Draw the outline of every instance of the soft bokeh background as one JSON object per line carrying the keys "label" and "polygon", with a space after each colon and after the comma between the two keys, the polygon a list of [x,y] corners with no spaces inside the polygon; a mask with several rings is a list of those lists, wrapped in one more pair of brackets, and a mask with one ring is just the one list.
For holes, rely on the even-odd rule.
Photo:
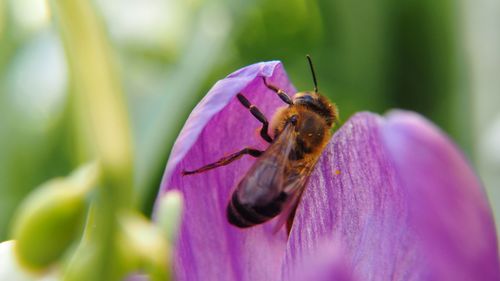
{"label": "soft bokeh background", "polygon": [[[483,180],[498,220],[500,216],[500,31],[500,1],[492,0],[355,1],[349,0],[282,0],[278,1],[238,0],[95,0],[94,4],[102,17],[103,24],[112,43],[113,56],[125,91],[134,143],[134,181],[138,196],[135,203],[145,213],[149,215],[172,143],[190,111],[215,81],[243,66],[260,61],[281,59],[297,89],[312,89],[312,80],[304,56],[311,53],[316,67],[320,90],[338,104],[343,121],[355,112],[367,110],[382,113],[391,108],[403,108],[417,111],[431,119],[448,133],[466,153]],[[68,174],[77,165],[76,137],[69,93],[75,90],[70,82],[65,54],[45,0],[0,0],[0,241],[7,239],[10,219],[15,208],[28,192],[47,179]]]}

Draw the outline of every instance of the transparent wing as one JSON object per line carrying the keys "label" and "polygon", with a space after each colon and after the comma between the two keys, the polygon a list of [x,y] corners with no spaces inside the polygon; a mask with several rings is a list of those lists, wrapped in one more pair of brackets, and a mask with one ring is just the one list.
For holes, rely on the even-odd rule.
{"label": "transparent wing", "polygon": [[260,157],[256,161],[240,182],[237,189],[240,203],[263,206],[274,200],[284,191],[286,180],[285,172],[289,164],[288,156],[295,144],[295,134],[294,125],[288,124],[276,139]]}
{"label": "transparent wing", "polygon": [[295,212],[301,197],[309,179],[309,177],[315,165],[315,161],[306,164],[303,168],[296,176],[292,176],[287,182],[284,187],[284,192],[288,193],[288,199],[284,206],[280,215],[274,227],[274,233],[278,232],[286,223],[287,227],[287,232],[290,232]]}

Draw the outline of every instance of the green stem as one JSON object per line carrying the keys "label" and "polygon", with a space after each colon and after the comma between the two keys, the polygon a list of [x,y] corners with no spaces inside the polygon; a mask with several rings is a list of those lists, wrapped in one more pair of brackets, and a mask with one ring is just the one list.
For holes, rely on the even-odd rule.
{"label": "green stem", "polygon": [[82,160],[98,158],[102,166],[102,182],[94,203],[94,224],[89,236],[94,253],[90,256],[85,258],[85,267],[89,270],[79,269],[80,274],[69,275],[68,279],[91,280],[118,280],[123,273],[114,241],[116,236],[117,228],[117,214],[122,210],[130,207],[132,195],[132,149],[131,138],[121,86],[113,65],[111,50],[100,21],[88,0],[52,0],[51,4],[66,51],[72,78],[77,124],[81,129],[79,136]]}

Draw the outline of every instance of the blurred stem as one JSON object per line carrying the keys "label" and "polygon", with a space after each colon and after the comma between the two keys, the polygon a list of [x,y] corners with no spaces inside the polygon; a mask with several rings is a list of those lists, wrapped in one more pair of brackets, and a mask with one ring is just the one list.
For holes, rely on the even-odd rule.
{"label": "blurred stem", "polygon": [[0,0],[0,85],[0,119],[2,120],[0,123],[0,153],[3,157],[0,157],[0,241],[7,239],[7,229],[14,209],[11,197],[13,195],[9,188],[10,184],[10,180],[8,168],[11,164],[6,154],[9,140],[6,121],[9,116],[6,104],[7,90],[5,85],[7,79],[5,74],[8,63],[15,47],[15,45],[8,31],[6,24],[9,21],[6,4],[6,0]]}
{"label": "blurred stem", "polygon": [[6,5],[5,0],[0,0],[0,40],[4,39],[3,38],[4,31],[6,18],[6,13],[5,9]]}
{"label": "blurred stem", "polygon": [[90,5],[87,1],[81,0],[70,1],[54,0],[54,12],[59,21],[59,27],[66,49],[74,83],[78,107],[82,110],[85,118],[87,132],[90,136],[90,145],[89,150],[95,150],[105,168],[115,175],[131,171],[131,146],[130,135],[124,102],[118,80],[111,61],[109,46],[99,22]]}
{"label": "blurred stem", "polygon": [[78,277],[79,280],[116,280],[120,278],[122,273],[120,268],[115,241],[117,226],[117,219],[116,214],[121,210],[130,206],[132,194],[132,158],[130,132],[124,102],[117,75],[115,71],[109,46],[99,19],[90,3],[85,0],[66,1],[62,0],[51,0],[53,13],[57,20],[59,30],[64,43],[71,72],[71,76],[74,88],[74,100],[77,113],[77,125],[82,128],[79,136],[82,158],[98,158],[102,166],[102,185],[98,192],[94,207],[94,215],[95,223],[89,237],[96,252],[92,256],[91,260],[86,263],[88,270],[82,270]]}

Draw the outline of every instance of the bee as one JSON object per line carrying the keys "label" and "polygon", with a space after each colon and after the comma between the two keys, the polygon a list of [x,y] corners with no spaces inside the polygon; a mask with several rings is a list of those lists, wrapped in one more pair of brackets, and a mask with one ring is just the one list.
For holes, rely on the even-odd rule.
{"label": "bee", "polygon": [[[290,231],[298,202],[305,188],[311,173],[330,137],[332,129],[338,119],[338,111],[336,106],[318,92],[317,80],[311,58],[307,56],[314,83],[314,91],[297,92],[292,98],[283,90],[271,84],[263,76],[263,82],[266,87],[276,93],[279,98],[287,105],[277,110],[273,118],[271,126],[264,114],[241,93],[237,93],[237,99],[261,123],[260,136],[271,145],[264,151],[248,147],[212,163],[195,170],[184,170],[182,175],[195,175],[222,166],[227,165],[245,155],[249,155],[257,159],[236,187],[227,206],[226,212],[229,223],[240,228],[247,228],[266,222],[282,213],[277,225],[276,230],[286,223],[288,232]],[[270,126],[273,133],[273,138],[268,132]]]}

